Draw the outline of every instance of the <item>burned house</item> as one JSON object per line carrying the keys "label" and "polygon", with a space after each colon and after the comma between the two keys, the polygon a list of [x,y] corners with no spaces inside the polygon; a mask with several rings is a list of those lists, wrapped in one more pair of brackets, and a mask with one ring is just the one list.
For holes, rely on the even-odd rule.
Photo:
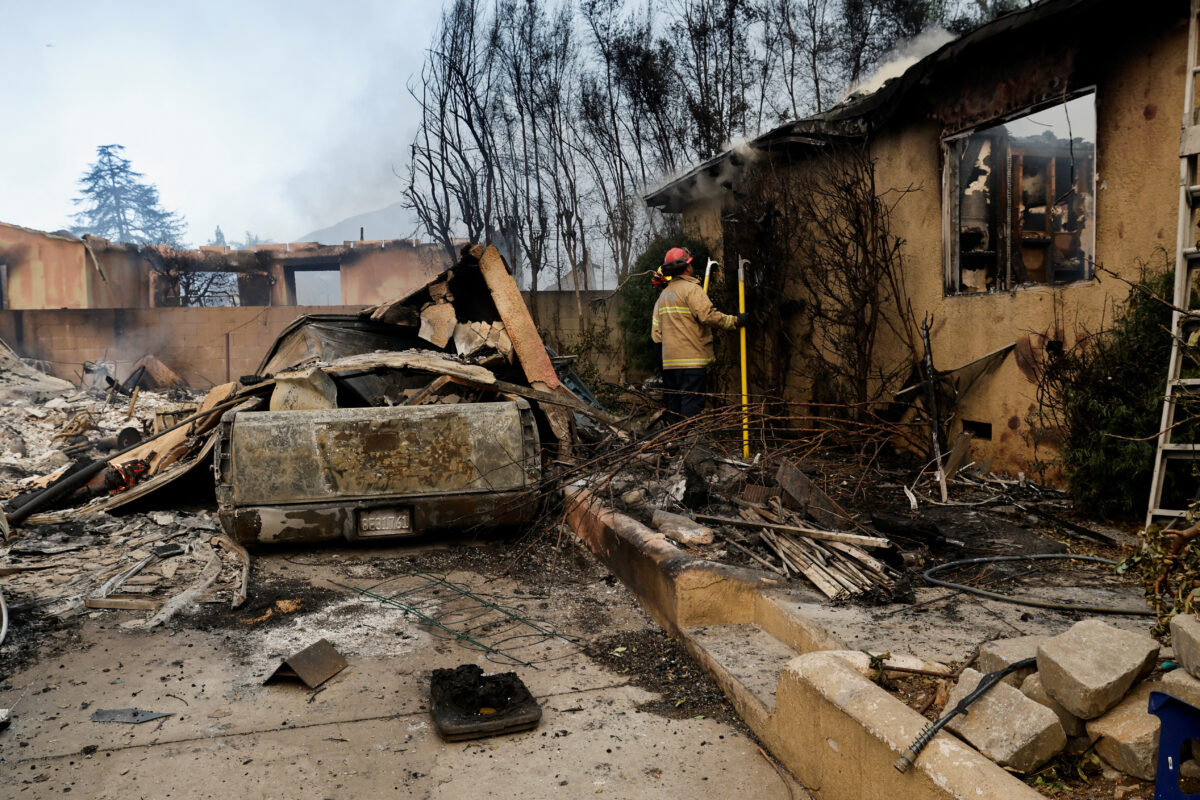
{"label": "burned house", "polygon": [[[795,263],[764,264],[771,252],[748,252],[754,243],[793,229],[817,236],[783,195],[819,173],[828,154],[858,148],[872,161],[875,191],[886,207],[890,233],[899,244],[901,302],[911,313],[895,327],[919,343],[919,320],[932,315],[931,345],[938,371],[951,371],[993,356],[958,396],[949,434],[973,434],[972,457],[1013,473],[1032,472],[1039,455],[1029,415],[1037,407],[1037,377],[1047,349],[1070,347],[1081,335],[1103,329],[1130,289],[1119,280],[1105,279],[1101,268],[1132,281],[1141,277],[1144,266],[1171,268],[1179,196],[1180,108],[1186,88],[1188,4],[1183,0],[1134,6],[1109,0],[1044,0],[1000,18],[941,47],[871,94],[853,95],[831,110],[777,128],[704,164],[646,196],[649,205],[681,217],[684,230],[707,239],[730,265],[749,257],[752,269],[779,276],[786,288],[802,267]],[[880,396],[891,396],[911,374],[912,349],[897,335],[883,335],[871,353],[870,380],[895,380]],[[790,368],[759,389],[802,402],[821,400],[808,360],[800,352],[783,354]],[[786,306],[780,315],[791,342],[818,343],[823,333],[789,321]],[[764,183],[775,180],[776,199],[763,202]]]}
{"label": "burned house", "polygon": [[[329,246],[312,242],[260,244],[245,250],[208,246],[190,250],[112,243],[96,237],[44,232],[0,222],[0,337],[23,357],[35,359],[60,378],[79,382],[84,362],[104,362],[117,379],[125,380],[145,354],[154,354],[192,387],[210,387],[254,372],[265,349],[299,314],[349,314],[418,289],[452,263],[443,246],[409,240],[355,241]],[[554,332],[553,344],[560,348],[580,332],[576,297],[570,292],[541,292],[530,300],[536,319]]]}
{"label": "burned house", "polygon": [[[417,288],[442,268],[446,252],[440,245],[420,244],[414,240],[350,241],[335,246],[313,242],[256,244],[239,251],[226,246],[206,246],[193,250],[115,243],[93,236],[76,237],[64,232],[47,233],[0,222],[0,297],[5,310],[183,307],[187,306],[274,306],[311,304],[302,288],[306,276],[326,275],[337,288],[334,305],[367,305]],[[227,276],[229,280],[214,280],[214,276]]]}

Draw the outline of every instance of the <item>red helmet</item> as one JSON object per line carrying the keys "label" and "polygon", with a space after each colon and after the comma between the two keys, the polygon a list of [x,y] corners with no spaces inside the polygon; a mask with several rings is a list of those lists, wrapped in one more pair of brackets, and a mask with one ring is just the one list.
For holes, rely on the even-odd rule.
{"label": "red helmet", "polygon": [[664,266],[677,262],[681,262],[680,266],[692,263],[692,254],[685,248],[679,247],[675,247],[668,250],[664,258]]}

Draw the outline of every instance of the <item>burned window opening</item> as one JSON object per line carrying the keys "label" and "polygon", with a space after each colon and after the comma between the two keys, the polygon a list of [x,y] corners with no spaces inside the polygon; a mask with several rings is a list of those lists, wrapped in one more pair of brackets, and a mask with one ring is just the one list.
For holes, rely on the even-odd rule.
{"label": "burned window opening", "polygon": [[324,263],[300,266],[287,266],[286,279],[289,285],[289,293],[298,305],[319,306],[333,306],[340,305],[342,301],[341,294],[340,269],[336,261],[329,264]]}
{"label": "burned window opening", "polygon": [[946,208],[948,212],[946,294],[960,294],[1007,291],[1023,285],[1059,285],[1091,279],[1094,251],[1096,150],[1094,93],[1088,92],[1065,102],[1025,114],[996,125],[946,139]]}

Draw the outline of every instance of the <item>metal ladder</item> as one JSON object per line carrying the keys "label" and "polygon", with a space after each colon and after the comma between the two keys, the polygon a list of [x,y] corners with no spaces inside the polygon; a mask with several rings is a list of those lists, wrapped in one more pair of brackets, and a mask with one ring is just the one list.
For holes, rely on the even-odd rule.
{"label": "metal ladder", "polygon": [[1188,333],[1181,327],[1186,319],[1193,324],[1200,319],[1200,307],[1193,308],[1190,300],[1195,279],[1200,278],[1200,250],[1197,246],[1195,227],[1200,206],[1200,170],[1197,165],[1200,154],[1200,126],[1197,113],[1195,88],[1199,63],[1197,49],[1200,42],[1200,0],[1191,0],[1184,107],[1181,124],[1179,203],[1173,303],[1177,308],[1196,312],[1196,318],[1173,310],[1172,317],[1173,340],[1169,365],[1146,524],[1161,523],[1182,517],[1189,509],[1163,507],[1163,488],[1170,462],[1200,462],[1200,442],[1175,442],[1176,406],[1182,397],[1200,398],[1200,377],[1182,377],[1183,355],[1181,345]]}

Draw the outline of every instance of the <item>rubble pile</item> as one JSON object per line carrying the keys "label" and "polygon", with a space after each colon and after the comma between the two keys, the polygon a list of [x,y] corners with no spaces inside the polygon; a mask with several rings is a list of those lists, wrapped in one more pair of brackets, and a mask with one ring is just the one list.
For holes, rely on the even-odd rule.
{"label": "rubble pile", "polygon": [[[612,425],[617,420],[563,384],[582,385],[544,346],[509,270],[494,247],[464,247],[461,260],[416,292],[353,315],[301,316],[281,333],[252,376],[214,387],[203,397],[180,389],[177,375],[151,355],[141,360],[125,381],[115,380],[115,365],[99,362],[84,365],[81,389],[40,374],[5,350],[13,368],[3,374],[5,422],[0,423],[0,499],[10,536],[0,548],[0,568],[14,613],[30,609],[61,617],[108,609],[147,612],[129,624],[154,626],[198,602],[243,603],[249,590],[249,556],[241,543],[394,537],[434,531],[524,524],[536,515],[548,460],[569,458],[578,429]],[[190,511],[129,513],[140,500],[152,508],[194,508]]]}
{"label": "rubble pile", "polygon": [[[0,546],[0,571],[10,615],[36,614],[64,618],[111,609],[148,612],[125,621],[127,625],[159,624],[169,616],[157,616],[175,598],[202,579],[212,601],[230,603],[244,595],[242,559],[230,542],[217,554],[211,544],[221,531],[215,517],[208,511],[153,512],[122,517],[95,516],[91,506],[113,507],[130,485],[85,487],[78,490],[89,511],[57,512],[58,523],[19,527]],[[104,385],[84,390],[33,371],[18,361],[3,373],[5,390],[0,399],[4,419],[0,426],[0,498],[9,514],[47,487],[77,469],[112,452],[134,446],[196,410],[196,395],[183,390],[151,391],[133,383],[126,387]]]}
{"label": "rubble pile", "polygon": [[43,401],[17,397],[0,403],[4,411],[0,429],[0,497],[9,498],[33,488],[47,475],[51,481],[74,460],[90,453],[93,457],[115,449],[123,432],[140,440],[152,433],[157,419],[196,408],[195,401],[178,392],[167,393],[140,391],[131,415],[129,397],[119,397],[112,401],[104,395],[78,390],[68,384],[68,390]]}
{"label": "rubble pile", "polygon": [[162,623],[169,617],[157,614],[181,593],[203,582],[206,601],[231,605],[242,592],[242,561],[232,549],[214,549],[212,542],[219,534],[219,524],[211,513],[198,511],[185,513],[153,512],[106,520],[86,527],[68,524],[39,526],[34,536],[18,538],[0,548],[0,574],[5,575],[5,591],[11,614],[34,612],[48,616],[67,618],[104,609],[148,612],[121,623],[129,628]]}
{"label": "rubble pile", "polygon": [[843,509],[788,458],[777,459],[775,468],[721,456],[715,448],[696,439],[676,455],[658,454],[652,468],[646,459],[631,461],[608,485],[609,492],[619,497],[622,509],[672,540],[680,543],[713,560],[749,559],[755,568],[765,568],[781,578],[805,582],[829,600],[859,599],[898,600],[910,591],[904,573],[905,551],[882,533]]}
{"label": "rubble pile", "polygon": [[[945,705],[950,710],[979,683],[983,673],[1020,663],[1032,653],[1037,668],[1014,671],[947,724],[947,728],[998,764],[1029,775],[1063,752],[1079,753],[1093,750],[1109,767],[1142,780],[1155,781],[1161,728],[1160,718],[1151,712],[1151,695],[1156,691],[1194,705],[1200,701],[1200,664],[1185,658],[1177,670],[1172,663],[1160,663],[1160,647],[1149,635],[1121,629],[1097,618],[1084,619],[1055,637],[1025,637],[995,641],[982,646],[975,669],[963,670]],[[1188,616],[1172,626],[1178,653],[1196,646],[1200,621]]]}

